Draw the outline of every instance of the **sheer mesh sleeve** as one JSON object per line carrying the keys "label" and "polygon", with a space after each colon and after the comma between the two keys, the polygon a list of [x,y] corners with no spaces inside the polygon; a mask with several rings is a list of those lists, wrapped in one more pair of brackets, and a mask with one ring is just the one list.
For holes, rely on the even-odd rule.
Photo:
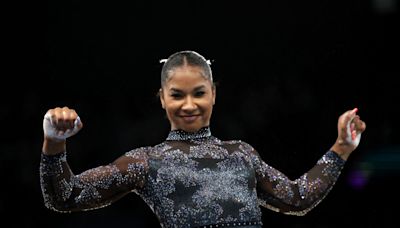
{"label": "sheer mesh sleeve", "polygon": [[60,212],[66,212],[88,210],[104,207],[109,205],[123,196],[144,186],[148,169],[147,160],[147,153],[148,148],[139,148],[126,153],[110,164],[90,169],[78,175],[74,175],[67,162],[66,156],[66,152],[52,156],[42,154],[40,164],[40,182],[45,205],[48,208]]}
{"label": "sheer mesh sleeve", "polygon": [[323,155],[309,171],[295,180],[291,180],[281,172],[270,166],[263,161],[257,152],[248,144],[243,145],[250,154],[255,171],[257,180],[257,188],[259,204],[262,206],[277,212],[281,212],[285,214],[296,215],[300,216],[305,214],[321,202],[330,191],[337,180],[344,165],[345,161],[338,156],[335,152],[329,151]]}

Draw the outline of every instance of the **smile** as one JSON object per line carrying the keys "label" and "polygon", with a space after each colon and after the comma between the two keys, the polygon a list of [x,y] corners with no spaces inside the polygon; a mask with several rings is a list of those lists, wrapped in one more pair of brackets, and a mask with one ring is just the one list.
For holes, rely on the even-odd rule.
{"label": "smile", "polygon": [[190,122],[188,123],[193,122],[199,117],[200,117],[200,115],[189,115],[185,116],[179,116],[186,122]]}

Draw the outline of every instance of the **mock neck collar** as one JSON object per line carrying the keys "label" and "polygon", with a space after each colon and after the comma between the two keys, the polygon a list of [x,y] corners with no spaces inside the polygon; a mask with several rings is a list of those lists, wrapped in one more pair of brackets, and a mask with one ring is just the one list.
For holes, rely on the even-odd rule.
{"label": "mock neck collar", "polygon": [[188,140],[204,138],[211,136],[211,131],[209,126],[205,127],[203,127],[198,130],[199,131],[193,132],[187,132],[183,130],[178,129],[176,130],[171,130],[166,140],[178,140],[176,141],[183,140]]}

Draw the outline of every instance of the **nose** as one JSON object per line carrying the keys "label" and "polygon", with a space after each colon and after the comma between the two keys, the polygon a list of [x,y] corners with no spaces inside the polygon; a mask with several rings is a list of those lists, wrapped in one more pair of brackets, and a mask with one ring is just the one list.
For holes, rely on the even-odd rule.
{"label": "nose", "polygon": [[187,96],[184,100],[184,102],[182,106],[182,110],[188,112],[194,111],[197,107],[195,103],[193,98],[191,96]]}

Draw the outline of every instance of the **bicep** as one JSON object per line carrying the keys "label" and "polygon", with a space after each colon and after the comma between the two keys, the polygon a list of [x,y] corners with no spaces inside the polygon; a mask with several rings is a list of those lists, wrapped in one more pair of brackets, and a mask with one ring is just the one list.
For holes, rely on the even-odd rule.
{"label": "bicep", "polygon": [[[143,159],[134,158],[125,154],[117,159],[112,163],[87,170],[77,175],[75,175],[71,172],[65,159],[58,159],[51,167],[55,166],[54,171],[42,168],[41,180],[44,198],[47,206],[56,210],[63,211],[88,210],[106,206],[110,204],[133,190],[143,187],[146,173],[147,161],[143,155]],[[50,165],[43,165],[44,168]]]}

